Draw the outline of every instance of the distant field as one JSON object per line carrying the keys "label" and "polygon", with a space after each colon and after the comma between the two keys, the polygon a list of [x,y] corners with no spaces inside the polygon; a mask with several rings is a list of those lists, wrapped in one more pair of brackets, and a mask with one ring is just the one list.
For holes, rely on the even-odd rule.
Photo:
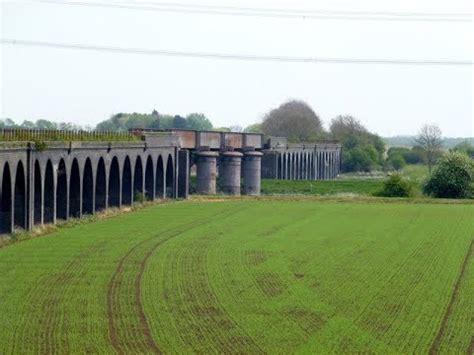
{"label": "distant field", "polygon": [[445,204],[355,203],[318,202],[306,199],[287,201],[269,200],[187,201],[151,206],[129,214],[71,228],[64,228],[52,234],[0,248],[0,353],[226,353],[312,353],[316,352],[351,353],[472,353],[474,328],[474,255],[474,205]]}
{"label": "distant field", "polygon": [[350,193],[356,194],[371,195],[381,189],[383,184],[381,179],[358,179],[336,180],[320,180],[316,181],[302,180],[284,180],[262,179],[262,194],[298,194],[321,195],[326,195]]}
{"label": "distant field", "polygon": [[[267,195],[282,194],[326,195],[345,194],[372,195],[383,187],[383,182],[387,175],[387,172],[374,172],[376,173],[360,174],[355,173],[343,174],[337,179],[333,180],[320,180],[316,181],[300,180],[286,180],[262,179],[262,193]],[[413,184],[415,195],[421,195],[421,186],[428,173],[428,168],[424,165],[406,165],[399,173],[412,182]]]}

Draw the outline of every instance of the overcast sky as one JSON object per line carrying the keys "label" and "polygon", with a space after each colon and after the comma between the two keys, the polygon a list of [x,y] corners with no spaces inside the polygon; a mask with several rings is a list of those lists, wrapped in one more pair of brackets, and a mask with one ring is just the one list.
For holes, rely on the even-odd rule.
{"label": "overcast sky", "polygon": [[[439,124],[445,136],[474,136],[473,99],[473,66],[422,66],[367,64],[285,63],[174,57],[18,46],[1,44],[0,118],[10,117],[18,121],[43,118],[58,121],[70,121],[84,125],[93,125],[117,112],[150,112],[155,109],[162,113],[185,115],[192,112],[201,112],[207,115],[215,126],[246,125],[260,121],[265,113],[288,99],[300,99],[309,103],[327,126],[331,119],[340,114],[349,114],[358,118],[371,130],[385,136],[415,133],[424,122]],[[434,60],[473,60],[474,27],[472,22],[437,22],[367,21],[300,19],[172,13],[152,11],[52,4],[18,1],[2,1],[1,6],[1,37],[13,39],[164,50],[286,56]],[[457,13],[469,14],[473,13],[472,0],[377,0],[271,1],[257,0],[220,2],[216,1],[174,0],[178,3],[322,10]]]}

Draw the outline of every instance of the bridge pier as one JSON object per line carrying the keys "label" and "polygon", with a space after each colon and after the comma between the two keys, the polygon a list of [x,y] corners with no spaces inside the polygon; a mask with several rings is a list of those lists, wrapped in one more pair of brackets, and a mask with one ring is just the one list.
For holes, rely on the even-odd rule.
{"label": "bridge pier", "polygon": [[240,195],[241,185],[240,181],[241,177],[241,162],[243,154],[239,152],[233,151],[226,151],[222,153],[221,160],[221,164],[219,170],[219,177],[223,193],[231,195]]}
{"label": "bridge pier", "polygon": [[243,164],[242,165],[244,184],[244,195],[252,195],[256,196],[260,195],[261,187],[261,164],[263,153],[253,150],[249,150],[244,152]]}
{"label": "bridge pier", "polygon": [[197,152],[197,160],[196,164],[197,168],[196,174],[197,180],[197,185],[196,189],[197,193],[204,194],[216,194],[216,161],[218,156],[217,152],[206,150],[201,151]]}

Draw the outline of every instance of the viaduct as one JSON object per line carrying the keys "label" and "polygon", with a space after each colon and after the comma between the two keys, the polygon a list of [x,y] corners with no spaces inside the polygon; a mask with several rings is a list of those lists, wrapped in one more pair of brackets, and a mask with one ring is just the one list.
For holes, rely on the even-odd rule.
{"label": "viaduct", "polygon": [[133,133],[140,136],[142,140],[117,142],[58,141],[46,142],[42,145],[29,141],[11,142],[0,142],[0,234],[11,233],[19,229],[31,229],[35,226],[83,216],[111,207],[130,206],[137,202],[165,198],[187,198],[189,192],[191,168],[196,167],[196,192],[206,194],[216,194],[218,181],[222,193],[238,195],[242,192],[249,195],[260,195],[260,177],[280,179],[333,179],[339,172],[341,146],[335,142],[327,142],[309,145],[291,145],[283,138],[272,137],[265,141],[262,134],[181,130],[154,131],[134,129]]}

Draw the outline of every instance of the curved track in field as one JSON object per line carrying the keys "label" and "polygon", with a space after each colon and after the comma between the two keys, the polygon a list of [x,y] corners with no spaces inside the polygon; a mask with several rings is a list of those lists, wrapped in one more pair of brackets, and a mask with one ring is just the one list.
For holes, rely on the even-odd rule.
{"label": "curved track in field", "polygon": [[[471,242],[461,265],[459,273],[454,285],[452,293],[442,319],[437,333],[431,345],[429,350],[429,354],[435,354],[439,353],[439,349],[441,344],[441,341],[446,331],[448,321],[453,311],[454,305],[463,281],[464,281],[470,259],[474,256],[474,238]],[[472,336],[469,348],[465,350],[467,354],[472,354],[474,351],[474,336]]]}
{"label": "curved track in field", "polygon": [[[160,354],[162,351],[153,338],[141,298],[142,277],[148,260],[161,245],[180,235],[210,223],[216,218],[225,218],[238,213],[239,209],[230,209],[217,214],[210,219],[199,222],[191,222],[165,231],[153,237],[142,241],[133,246],[119,261],[107,288],[107,315],[109,327],[109,335],[111,343],[117,353],[124,354],[132,351],[145,352]],[[133,307],[134,322],[130,324],[124,324],[121,315],[124,311],[123,306],[128,303]],[[133,295],[133,302],[128,299],[129,295]],[[127,278],[127,273],[133,275]],[[126,314],[130,317],[130,313]]]}

